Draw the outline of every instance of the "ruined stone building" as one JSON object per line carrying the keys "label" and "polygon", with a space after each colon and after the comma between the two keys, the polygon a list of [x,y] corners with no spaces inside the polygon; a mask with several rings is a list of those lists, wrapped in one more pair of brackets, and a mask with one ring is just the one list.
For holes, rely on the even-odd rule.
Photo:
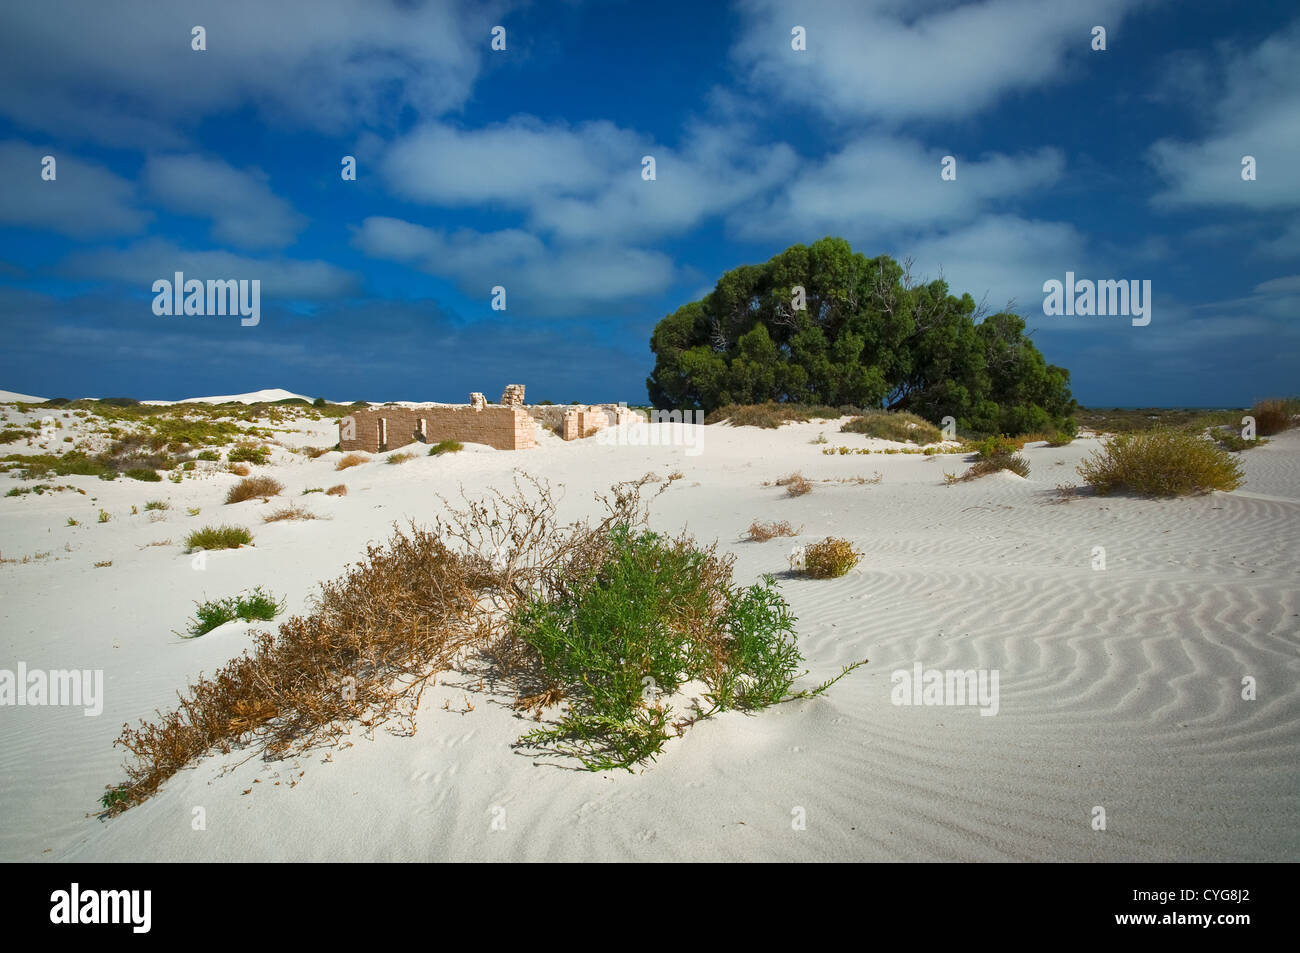
{"label": "ruined stone building", "polygon": [[431,405],[411,407],[387,406],[366,408],[339,421],[339,448],[344,451],[380,452],[399,448],[415,442],[435,444],[444,440],[482,444],[503,450],[526,449],[536,445],[533,419],[523,407],[524,385],[508,385],[499,404],[489,405],[481,393],[472,393],[469,405]]}

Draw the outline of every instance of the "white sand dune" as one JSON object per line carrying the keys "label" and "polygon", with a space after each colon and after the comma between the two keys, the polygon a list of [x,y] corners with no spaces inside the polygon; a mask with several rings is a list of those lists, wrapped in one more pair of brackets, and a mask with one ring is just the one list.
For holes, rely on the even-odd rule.
{"label": "white sand dune", "polygon": [[[1059,504],[1055,490],[1097,441],[1027,449],[1029,478],[1001,475],[948,487],[942,473],[967,466],[960,456],[826,456],[810,441],[823,432],[832,445],[888,447],[816,422],[771,430],[707,427],[698,457],[679,448],[541,440],[538,449],[515,453],[486,450],[334,472],[335,453],[272,467],[292,498],[305,488],[347,483],[349,496],[299,499],[327,520],[261,524],[262,502],[220,505],[233,478],[223,473],[177,485],[61,478],[88,491],[0,500],[4,557],[50,550],[49,559],[0,566],[0,666],[103,668],[107,694],[103,716],[50,707],[0,710],[0,858],[12,860],[751,859],[938,860],[1300,860],[1300,431],[1243,454],[1248,483],[1238,492],[1175,500],[1083,497]],[[655,503],[653,525],[719,543],[735,555],[739,582],[776,572],[795,615],[812,685],[861,657],[871,660],[823,696],[750,715],[727,713],[696,725],[643,771],[596,773],[510,745],[532,725],[470,673],[446,673],[425,693],[414,737],[355,734],[351,747],[276,763],[243,752],[211,756],[172,778],[155,798],[105,823],[88,817],[105,785],[120,780],[122,753],[111,746],[122,725],[172,705],[177,690],[241,652],[254,626],[232,623],[194,641],[177,638],[196,601],[261,584],[287,596],[289,612],[303,612],[317,582],[333,578],[399,521],[429,522],[442,510],[437,495],[508,486],[514,466],[564,486],[563,517],[594,511],[593,492],[649,471],[685,474]],[[999,713],[986,718],[973,707],[904,707],[891,703],[891,672],[923,667],[999,671]],[[848,538],[866,555],[858,569],[839,580],[813,581],[785,573],[790,546],[832,534]],[[252,527],[254,547],[212,554],[198,572],[180,547],[188,530],[219,521]],[[787,519],[804,530],[798,540],[740,541],[752,519]],[[795,469],[816,482],[813,493],[794,499],[768,483]],[[153,497],[173,503],[159,523],[128,511]],[[332,443],[331,425],[303,423],[302,443]],[[821,481],[882,472],[877,486]],[[1258,700],[1241,700],[1245,676],[1258,680]],[[1106,809],[1106,830],[1092,829],[1094,807]],[[1105,547],[1106,569],[1093,569],[1094,547]],[[99,506],[115,517],[97,525]],[[802,808],[806,830],[791,827]]]}
{"label": "white sand dune", "polygon": [[29,403],[41,403],[47,400],[47,398],[33,396],[2,390],[0,390],[0,403],[12,403],[16,402]]}

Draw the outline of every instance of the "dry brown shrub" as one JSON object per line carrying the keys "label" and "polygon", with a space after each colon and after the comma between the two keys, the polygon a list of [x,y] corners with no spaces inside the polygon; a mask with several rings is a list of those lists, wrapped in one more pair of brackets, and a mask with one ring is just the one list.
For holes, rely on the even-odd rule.
{"label": "dry brown shrub", "polygon": [[284,488],[283,484],[273,478],[266,476],[246,477],[229,490],[226,499],[226,504],[232,504],[258,498],[265,500],[272,496],[278,495]]}
{"label": "dry brown shrub", "polygon": [[369,462],[369,458],[363,454],[353,453],[348,453],[336,463],[336,470],[340,471],[358,465]]}
{"label": "dry brown shrub", "polygon": [[237,463],[233,464],[229,464],[227,468],[229,472],[235,475],[243,477],[247,477],[251,471],[249,465],[242,463]]}
{"label": "dry brown shrub", "polygon": [[854,550],[851,543],[843,539],[828,537],[823,541],[809,545],[804,552],[804,570],[807,575],[817,579],[834,578],[844,575],[858,563],[862,554]]}
{"label": "dry brown shrub", "polygon": [[287,520],[310,520],[317,519],[316,515],[309,510],[295,503],[291,503],[262,517],[265,523],[269,523]]}
{"label": "dry brown shrub", "polygon": [[785,487],[787,494],[792,497],[802,496],[812,491],[812,485],[799,472],[795,472],[784,478],[776,481],[776,485]]}
{"label": "dry brown shrub", "polygon": [[326,490],[326,495],[341,496],[346,496],[348,492],[346,485],[342,484],[338,484]]}
{"label": "dry brown shrub", "polygon": [[1275,435],[1284,431],[1292,426],[1293,415],[1298,409],[1294,400],[1276,399],[1257,401],[1248,413],[1255,418],[1257,434],[1263,436]]}
{"label": "dry brown shrub", "polygon": [[755,520],[751,524],[748,530],[748,537],[749,541],[761,542],[780,537],[791,537],[796,536],[802,531],[802,527],[798,530],[794,529],[788,521],[773,522],[765,523]]}
{"label": "dry brown shrub", "polygon": [[331,451],[332,448],[308,446],[302,449],[302,453],[310,459],[315,459]]}

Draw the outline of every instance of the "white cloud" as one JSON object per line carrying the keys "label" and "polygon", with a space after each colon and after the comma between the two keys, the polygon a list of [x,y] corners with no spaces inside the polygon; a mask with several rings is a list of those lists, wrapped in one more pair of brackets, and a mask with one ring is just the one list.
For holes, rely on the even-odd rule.
{"label": "white cloud", "polygon": [[[213,113],[255,105],[270,119],[296,127],[343,133],[364,125],[394,127],[404,107],[424,116],[436,116],[464,105],[488,50],[489,32],[505,5],[501,0],[471,4],[295,0],[222,0],[221,4],[194,0],[124,0],[92,5],[77,0],[47,0],[39,4],[7,4],[0,40],[0,112],[20,125],[119,146],[171,148],[183,143],[186,128]],[[207,30],[207,51],[191,50],[191,28],[199,24]]]}
{"label": "white cloud", "polygon": [[[544,123],[532,117],[515,117],[506,123],[468,132],[438,123],[424,125],[394,144],[380,164],[393,193],[409,199],[440,206],[491,205],[522,212],[528,229],[573,243],[608,240],[632,233],[641,239],[683,232],[785,180],[797,167],[797,158],[788,144],[754,144],[747,128],[737,125],[688,124],[677,149],[655,144],[651,138],[604,121],[580,124]],[[642,158],[648,155],[655,159],[655,180],[642,179]]]}
{"label": "white cloud", "polygon": [[268,186],[266,176],[258,171],[240,171],[220,160],[193,155],[151,156],[146,164],[142,179],[152,195],[166,206],[181,213],[209,218],[213,221],[212,236],[215,240],[249,248],[281,248],[292,243],[307,223],[307,219],[295,211],[289,203],[274,194]]}
{"label": "white cloud", "polygon": [[[1153,199],[1154,205],[1166,207],[1205,206],[1236,206],[1258,210],[1300,207],[1300,191],[1295,182],[1296,159],[1300,151],[1300,20],[1283,33],[1269,37],[1251,50],[1225,53],[1221,71],[1224,78],[1216,101],[1201,109],[1209,114],[1209,134],[1196,141],[1160,139],[1148,150],[1148,159],[1169,186]],[[1256,181],[1242,180],[1242,157],[1253,156],[1256,161]],[[1181,73],[1187,70],[1184,56],[1170,68]]]}
{"label": "white cloud", "polygon": [[[17,140],[0,141],[0,179],[7,184],[0,191],[0,225],[46,229],[77,238],[99,235],[133,234],[141,231],[153,216],[139,207],[136,186],[99,165],[82,160],[58,148],[37,146]],[[42,157],[51,155],[56,159],[54,181],[42,180]]]}
{"label": "white cloud", "polygon": [[516,229],[485,233],[464,229],[451,233],[387,217],[369,217],[355,230],[353,245],[367,255],[403,263],[429,273],[454,279],[465,295],[488,302],[494,285],[506,287],[508,307],[540,315],[572,315],[617,306],[631,299],[664,291],[676,277],[672,261],[661,253],[607,244],[548,249],[535,235]]}
{"label": "white cloud", "polygon": [[1058,150],[1047,148],[1022,156],[992,155],[970,160],[956,155],[956,179],[944,182],[939,175],[944,149],[927,149],[914,140],[878,135],[861,137],[818,163],[807,166],[766,204],[745,206],[729,219],[734,230],[749,235],[781,235],[793,228],[810,233],[836,233],[852,240],[865,236],[876,236],[902,228],[966,222],[995,205],[1002,206],[1010,199],[1048,187],[1061,177],[1065,162]]}
{"label": "white cloud", "polygon": [[[736,70],[762,92],[837,119],[875,117],[896,120],[923,117],[963,117],[994,104],[1002,96],[1066,77],[1067,66],[1089,55],[1106,56],[1090,51],[1091,27],[1106,25],[1109,45],[1116,41],[1124,15],[1142,0],[1101,0],[1086,5],[1025,0],[989,0],[959,3],[892,0],[828,0],[812,3],[793,0],[747,0],[739,6],[747,22],[730,56]],[[791,31],[796,25],[806,28],[807,50],[796,51],[791,48]]]}
{"label": "white cloud", "polygon": [[72,278],[110,281],[137,287],[141,293],[148,293],[155,279],[172,279],[174,271],[184,272],[186,279],[260,279],[262,297],[295,300],[326,300],[354,294],[361,285],[356,275],[328,262],[279,258],[257,259],[218,250],[188,250],[162,239],[147,239],[120,249],[105,248],[74,254],[59,264],[58,271]]}

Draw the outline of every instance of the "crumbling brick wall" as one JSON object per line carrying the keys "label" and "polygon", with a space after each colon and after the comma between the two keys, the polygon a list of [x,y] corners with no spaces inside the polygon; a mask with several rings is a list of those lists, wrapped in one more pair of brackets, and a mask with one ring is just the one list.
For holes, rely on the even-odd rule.
{"label": "crumbling brick wall", "polygon": [[627,424],[632,418],[632,413],[627,407],[620,405],[579,405],[568,408],[564,415],[561,434],[566,441],[586,438],[609,426]]}
{"label": "crumbling brick wall", "polygon": [[384,449],[396,449],[414,442],[435,443],[445,440],[484,444],[499,449],[526,449],[536,445],[533,419],[520,407],[485,405],[478,409],[472,406],[374,407],[359,411],[340,421],[340,450],[378,452]]}

